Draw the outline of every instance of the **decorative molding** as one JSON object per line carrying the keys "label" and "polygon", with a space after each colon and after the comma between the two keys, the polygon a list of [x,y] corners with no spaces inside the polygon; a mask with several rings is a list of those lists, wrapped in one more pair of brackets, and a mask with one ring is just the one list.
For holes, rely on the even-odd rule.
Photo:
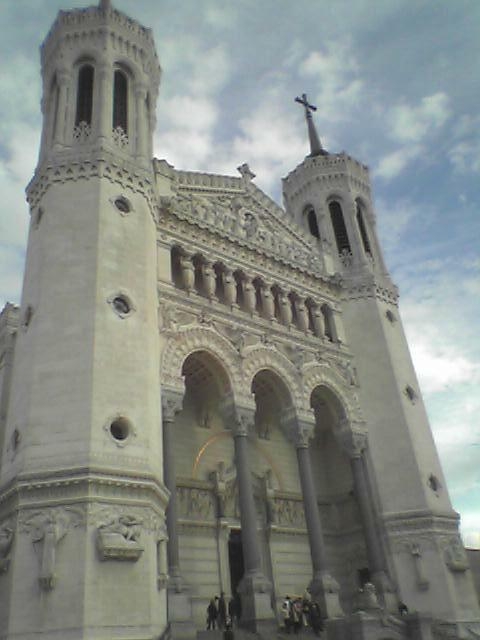
{"label": "decorative molding", "polygon": [[7,572],[10,564],[10,553],[14,538],[16,525],[14,517],[10,517],[2,522],[0,525],[0,574]]}

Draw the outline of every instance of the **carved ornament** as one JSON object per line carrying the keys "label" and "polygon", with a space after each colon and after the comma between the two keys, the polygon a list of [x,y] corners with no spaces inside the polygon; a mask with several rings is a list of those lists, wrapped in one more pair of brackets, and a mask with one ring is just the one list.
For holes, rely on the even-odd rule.
{"label": "carved ornament", "polygon": [[140,541],[143,525],[143,520],[128,512],[122,513],[112,510],[105,512],[105,519],[98,525],[96,538],[99,557],[103,560],[114,560],[137,561],[143,552],[144,549]]}

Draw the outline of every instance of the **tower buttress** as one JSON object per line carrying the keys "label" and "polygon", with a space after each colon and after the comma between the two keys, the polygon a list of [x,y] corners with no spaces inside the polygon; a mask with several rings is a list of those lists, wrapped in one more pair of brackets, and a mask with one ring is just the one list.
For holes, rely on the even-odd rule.
{"label": "tower buttress", "polygon": [[30,638],[42,631],[42,638],[71,637],[105,638],[124,637],[125,626],[134,637],[158,637],[166,627],[165,591],[157,579],[165,564],[165,510],[168,494],[163,485],[157,298],[156,210],[151,156],[155,106],[161,73],[151,32],[103,1],[96,7],[60,12],[41,49],[43,88],[43,127],[38,166],[27,191],[31,214],[25,273],[0,476],[0,519],[14,534],[8,574],[0,583],[0,636]]}
{"label": "tower buttress", "polygon": [[[458,621],[463,619],[478,620],[478,609],[470,574],[466,572],[466,558],[458,532],[458,515],[453,511],[405,336],[398,308],[398,292],[386,269],[376,229],[368,168],[344,153],[309,155],[283,181],[283,190],[287,211],[311,236],[323,262],[323,268],[340,286],[341,308],[347,346],[353,355],[359,383],[359,399],[368,429],[368,462],[372,490],[370,499],[378,504],[378,519],[388,551],[390,569],[397,582],[400,600],[417,591],[418,599],[406,604],[425,614]],[[458,566],[449,560],[453,555],[458,556]],[[419,574],[418,557],[423,564]]]}

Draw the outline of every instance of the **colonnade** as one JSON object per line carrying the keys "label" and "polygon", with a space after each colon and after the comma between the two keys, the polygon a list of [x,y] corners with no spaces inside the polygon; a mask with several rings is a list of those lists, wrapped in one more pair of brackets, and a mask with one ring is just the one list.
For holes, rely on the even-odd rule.
{"label": "colonnade", "polygon": [[[239,587],[242,600],[242,623],[254,629],[263,621],[273,620],[274,614],[271,608],[271,598],[272,586],[262,570],[261,545],[257,528],[257,519],[248,453],[247,435],[253,430],[255,409],[235,406],[230,394],[223,403],[222,410],[226,423],[231,428],[234,444],[245,573]],[[309,442],[313,432],[313,424],[302,423],[296,418],[296,412],[292,409],[286,412],[285,422],[294,438],[297,455],[298,467],[312,566],[312,578],[309,588],[313,598],[319,602],[324,614],[330,619],[344,615],[339,600],[339,585],[331,575],[312,472]],[[339,431],[340,444],[350,457],[355,490],[362,521],[370,571],[382,598],[389,589],[388,574],[369,492],[364,456],[366,434],[343,422]],[[175,465],[171,430],[175,414],[182,408],[182,394],[162,390],[163,418],[164,480],[171,497],[167,511],[168,551],[168,560],[171,588],[178,591],[183,589],[179,563],[176,498]]]}
{"label": "colonnade", "polygon": [[262,277],[254,277],[239,269],[235,270],[221,262],[214,262],[199,254],[189,254],[179,247],[174,247],[171,251],[172,280],[175,285],[188,293],[195,292],[210,300],[215,300],[231,308],[237,308],[252,315],[257,315],[268,320],[274,320],[287,327],[293,327],[305,333],[310,333],[320,338],[333,342],[339,342],[339,333],[337,329],[336,311],[324,300],[315,300],[283,287]]}

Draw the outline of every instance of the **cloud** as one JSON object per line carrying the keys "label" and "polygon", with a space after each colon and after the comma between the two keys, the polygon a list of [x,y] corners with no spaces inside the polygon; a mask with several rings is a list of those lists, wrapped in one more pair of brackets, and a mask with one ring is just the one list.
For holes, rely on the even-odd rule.
{"label": "cloud", "polygon": [[410,162],[419,157],[423,153],[423,148],[419,145],[411,145],[413,146],[403,147],[382,157],[374,171],[375,177],[379,177],[387,180],[391,180],[399,175],[403,172]]}
{"label": "cloud", "polygon": [[324,48],[313,51],[301,62],[299,71],[301,76],[315,79],[317,87],[316,99],[322,114],[322,119],[334,122],[348,118],[351,111],[358,106],[364,95],[364,82],[360,75],[360,69],[352,45],[347,41],[341,43],[338,41],[325,43]]}
{"label": "cloud", "polygon": [[432,132],[441,128],[446,122],[451,115],[450,102],[449,98],[444,92],[439,92],[429,96],[423,97],[418,105],[414,106],[406,105],[398,105],[393,107],[389,112],[387,116],[387,121],[389,125],[389,134],[392,139],[398,142],[405,143],[412,143],[421,141]]}
{"label": "cloud", "polygon": [[454,141],[451,148],[448,153],[449,159],[455,171],[462,174],[475,173],[480,173],[480,117],[474,117],[467,115],[463,115],[458,119],[453,132]]}

